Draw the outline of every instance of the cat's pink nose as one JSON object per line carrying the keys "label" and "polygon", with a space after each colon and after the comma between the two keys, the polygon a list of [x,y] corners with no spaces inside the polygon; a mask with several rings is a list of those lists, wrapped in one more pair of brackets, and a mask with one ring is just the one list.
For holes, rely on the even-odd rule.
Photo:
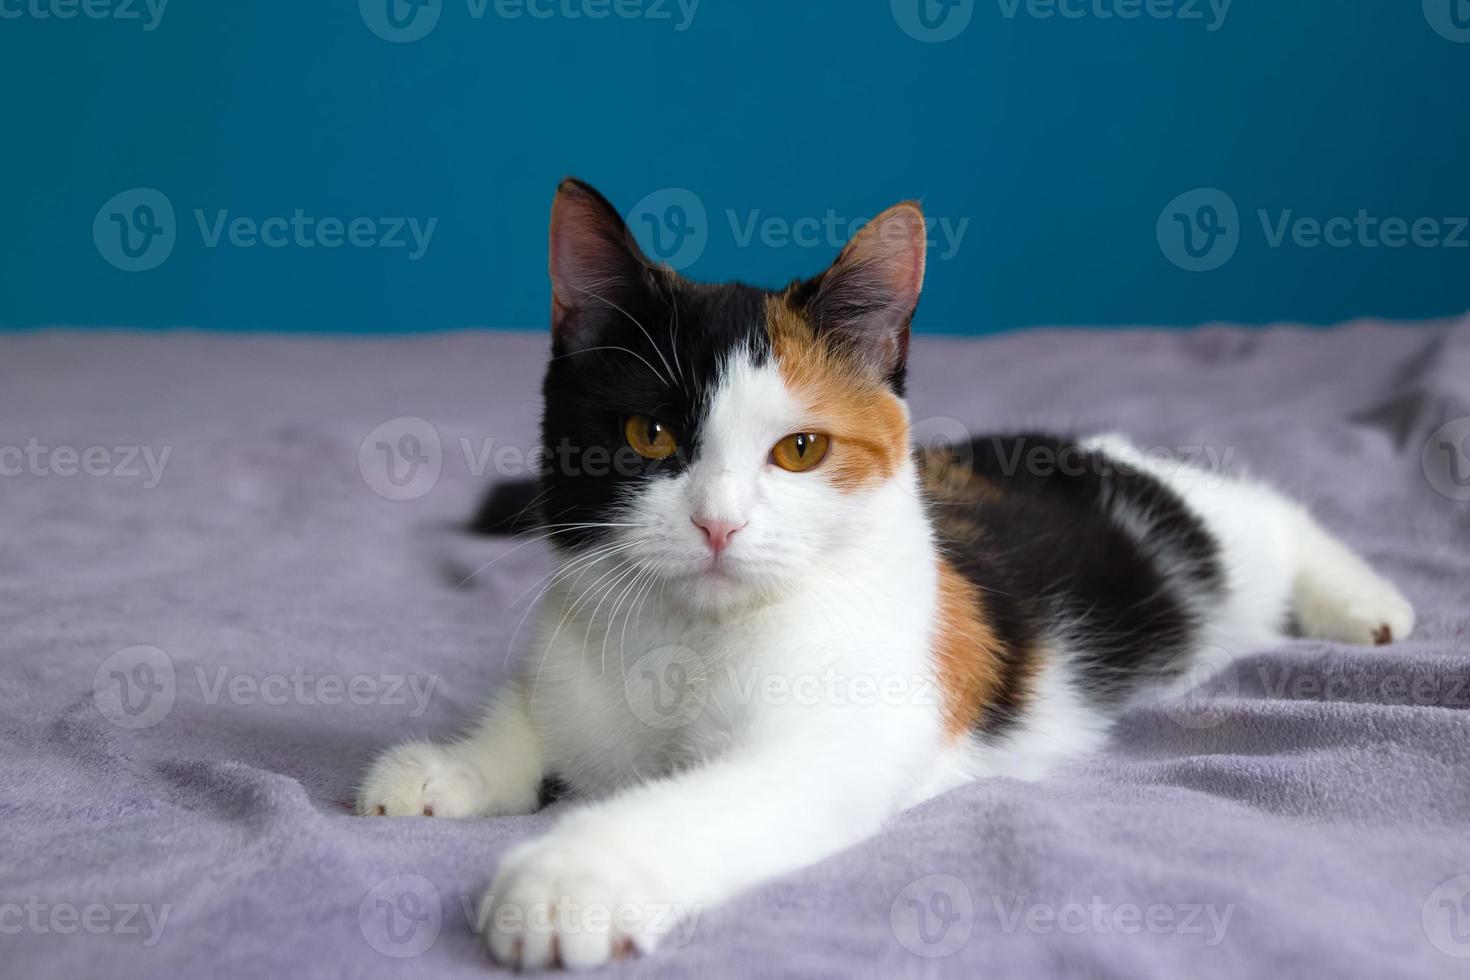
{"label": "cat's pink nose", "polygon": [[720,520],[696,516],[691,518],[694,524],[704,532],[708,545],[717,557],[727,546],[730,539],[736,532],[745,527],[747,522],[737,522]]}

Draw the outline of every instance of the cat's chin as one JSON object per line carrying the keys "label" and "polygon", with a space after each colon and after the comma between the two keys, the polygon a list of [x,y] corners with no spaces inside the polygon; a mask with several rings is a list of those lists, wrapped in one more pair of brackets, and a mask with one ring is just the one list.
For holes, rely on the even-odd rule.
{"label": "cat's chin", "polygon": [[688,573],[669,578],[668,595],[676,599],[692,612],[704,615],[723,615],[763,605],[775,599],[780,592],[775,583],[761,579],[736,566],[713,566],[704,564]]}

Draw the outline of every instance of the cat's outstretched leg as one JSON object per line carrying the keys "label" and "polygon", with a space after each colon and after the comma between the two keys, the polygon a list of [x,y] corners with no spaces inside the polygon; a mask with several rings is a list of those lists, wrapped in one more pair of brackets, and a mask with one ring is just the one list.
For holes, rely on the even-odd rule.
{"label": "cat's outstretched leg", "polygon": [[1362,645],[1382,645],[1406,638],[1413,629],[1415,618],[1413,607],[1394,585],[1376,573],[1361,557],[1322,528],[1303,507],[1283,499],[1294,558],[1292,608],[1303,635]]}
{"label": "cat's outstretched leg", "polygon": [[1395,586],[1374,571],[1361,557],[1323,528],[1302,505],[1263,482],[1147,456],[1121,436],[1112,434],[1093,438],[1085,444],[1156,476],[1177,492],[1202,520],[1216,541],[1227,586],[1224,602],[1215,615],[1219,645],[1238,651],[1267,643],[1289,612],[1303,635],[1362,645],[1384,644],[1406,638],[1415,624],[1414,609]]}
{"label": "cat's outstretched leg", "polygon": [[521,684],[515,681],[497,697],[467,738],[443,745],[423,741],[404,743],[384,752],[369,766],[357,793],[356,812],[366,815],[459,817],[529,813],[537,809],[538,791],[543,775],[542,755],[528,712]]}

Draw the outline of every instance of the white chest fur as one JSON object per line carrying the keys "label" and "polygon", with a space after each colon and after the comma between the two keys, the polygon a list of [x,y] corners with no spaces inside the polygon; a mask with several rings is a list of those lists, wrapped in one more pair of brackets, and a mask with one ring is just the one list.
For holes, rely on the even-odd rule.
{"label": "white chest fur", "polygon": [[882,490],[895,498],[885,510],[893,517],[863,531],[844,552],[811,569],[794,597],[713,615],[692,613],[654,587],[642,592],[626,583],[606,587],[614,560],[581,574],[547,601],[523,673],[532,721],[546,750],[548,767],[580,793],[597,796],[718,757],[758,728],[775,738],[784,727],[794,739],[806,716],[851,713],[854,723],[908,728],[917,737],[937,737],[941,697],[929,652],[935,589],[934,555],[918,498],[896,484]]}

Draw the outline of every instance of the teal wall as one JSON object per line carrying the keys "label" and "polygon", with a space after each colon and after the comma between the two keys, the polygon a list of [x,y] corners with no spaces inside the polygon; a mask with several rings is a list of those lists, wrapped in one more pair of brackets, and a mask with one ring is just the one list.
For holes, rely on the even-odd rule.
{"label": "teal wall", "polygon": [[1334,322],[1362,315],[1425,318],[1470,309],[1470,0],[407,0],[0,0],[0,64],[6,150],[0,156],[0,326],[99,325],[336,331],[414,330],[469,326],[541,327],[547,310],[544,231],[552,190],[565,173],[590,179],[631,216],[647,248],[696,276],[776,283],[822,268],[856,222],[899,198],[920,197],[936,223],[921,329],[974,332],[1041,324],[1189,324],[1208,320]]}

